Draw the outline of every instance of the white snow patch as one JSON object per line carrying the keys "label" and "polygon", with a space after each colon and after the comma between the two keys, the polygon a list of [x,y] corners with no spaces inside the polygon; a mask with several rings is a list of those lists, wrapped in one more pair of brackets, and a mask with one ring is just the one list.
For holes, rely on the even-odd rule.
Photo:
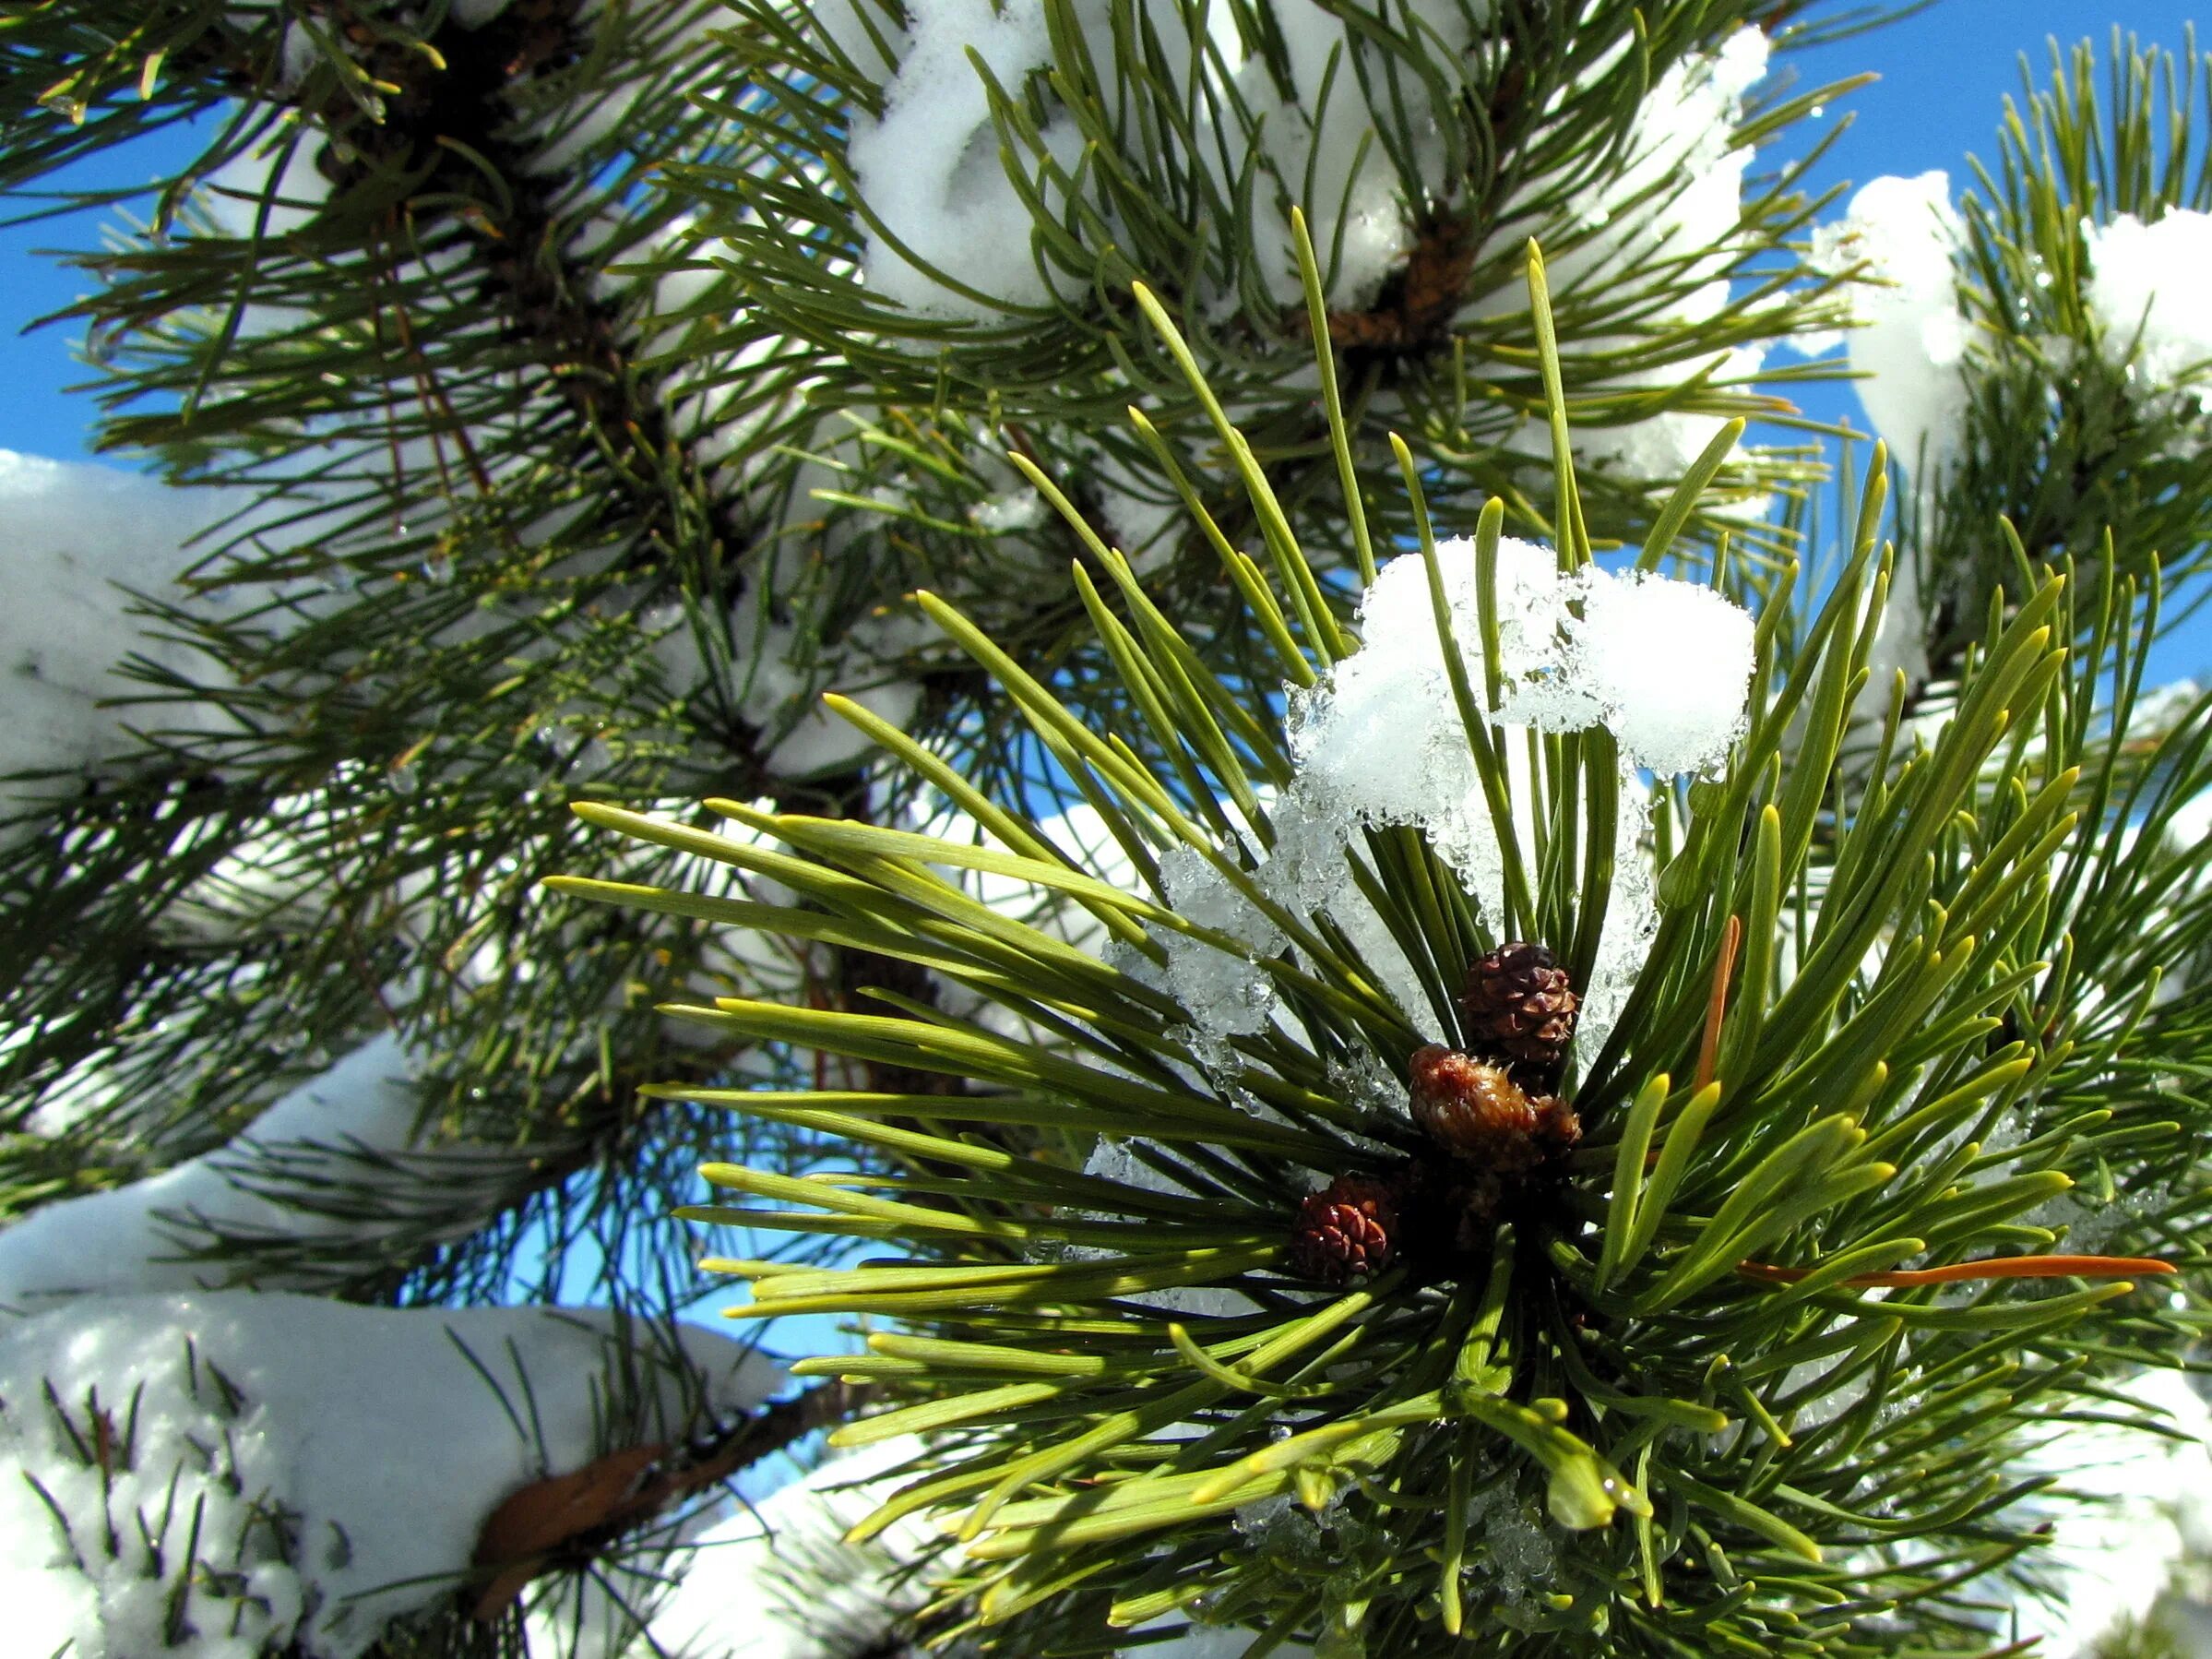
{"label": "white snow patch", "polygon": [[1169,903],[1185,920],[1231,937],[1245,945],[1243,953],[1232,954],[1175,931],[1154,928],[1154,937],[1168,952],[1167,983],[1200,1032],[1217,1042],[1258,1031],[1266,1025],[1275,998],[1270,983],[1255,961],[1280,949],[1284,937],[1258,908],[1191,848],[1178,847],[1160,856],[1159,868]]}
{"label": "white snow patch", "polygon": [[1032,489],[1005,492],[984,498],[969,507],[968,517],[980,529],[994,532],[1018,531],[1035,529],[1046,521],[1049,508],[1041,494]]}
{"label": "white snow patch", "polygon": [[[305,227],[328,201],[332,183],[315,163],[326,141],[314,132],[288,125],[270,139],[232,158],[204,179],[198,197],[220,232],[233,238],[280,237]],[[287,27],[287,52],[296,41],[312,52],[312,42],[295,27]],[[276,315],[300,316],[294,309],[262,308]]]}
{"label": "white snow patch", "polygon": [[1754,662],[1754,625],[1751,615],[1709,587],[1635,571],[1615,579],[1593,567],[1587,569],[1580,620],[1570,620],[1566,678],[1587,686],[1605,723],[1633,763],[1661,774],[1705,770],[1718,764],[1744,728],[1746,697]]}
{"label": "white snow patch", "polygon": [[[824,641],[797,616],[773,620],[749,611],[736,622],[734,646],[743,705],[748,716],[774,736],[765,761],[771,772],[789,780],[847,769],[874,752],[874,741],[819,701],[824,691],[837,690],[901,731],[909,726],[921,704],[922,685],[897,671],[898,658],[938,640],[934,626],[913,612],[886,606],[848,627],[835,641]],[[674,690],[696,686],[706,672],[698,643],[677,612],[653,644]]]}
{"label": "white snow patch", "polygon": [[[1278,0],[1270,8],[1290,69],[1288,89],[1278,86],[1265,60],[1256,57],[1233,66],[1234,90],[1258,125],[1258,149],[1274,180],[1263,173],[1254,196],[1246,244],[1270,297],[1281,306],[1296,305],[1303,295],[1287,217],[1275,200],[1275,183],[1303,206],[1331,304],[1357,309],[1369,304],[1387,273],[1409,253],[1412,240],[1398,179],[1376,137],[1376,121],[1364,98],[1353,65],[1355,34],[1314,0]],[[1457,8],[1430,6],[1428,21],[1445,34],[1444,60],[1468,39],[1464,19],[1445,14]],[[1244,136],[1231,133],[1224,183],[1246,163]]]}
{"label": "white snow patch", "polygon": [[[1854,196],[1843,220],[1816,229],[1807,265],[1827,274],[1861,273],[1845,292],[1856,326],[1846,336],[1858,395],[1873,431],[1911,481],[1917,514],[1923,521],[1933,510],[1942,473],[1960,459],[1968,400],[1965,365],[1970,329],[1960,304],[1954,257],[1963,240],[1963,222],[1950,200],[1947,174],[1938,169],[1909,178],[1892,175],[1873,179]],[[1928,599],[1917,561],[1909,551],[1897,559],[1887,601],[1869,658],[1869,677],[1851,713],[1861,726],[1884,717],[1899,671],[1914,687],[1927,680]]]}
{"label": "white snow patch", "polygon": [[[860,193],[891,235],[871,237],[862,269],[866,286],[924,317],[989,321],[1002,316],[998,306],[949,289],[901,256],[892,240],[944,275],[1006,305],[1034,305],[1050,297],[1031,251],[1032,217],[1006,174],[983,80],[967,54],[973,50],[1009,95],[1017,92],[1025,74],[1052,59],[1045,16],[1038,6],[1012,5],[997,13],[989,0],[932,0],[910,6],[906,54],[885,90],[885,110],[879,121],[856,117],[848,152]],[[1075,161],[1074,129],[1055,122],[1042,135],[1064,166]]]}
{"label": "white snow patch", "polygon": [[[1241,1659],[1262,1632],[1252,1629],[1184,1623],[1180,1633],[1165,1642],[1151,1642],[1122,1651],[1121,1659]],[[1294,1641],[1282,1643],[1271,1651],[1277,1659],[1314,1659],[1313,1648]],[[1182,1621],[1171,1614],[1134,1628],[1139,1632],[1171,1628]]]}
{"label": "white snow patch", "polygon": [[2206,273],[2212,270],[2212,213],[2177,207],[2149,224],[2132,214],[2119,214],[2106,226],[2085,221],[2083,233],[2090,267],[2084,284],[2084,297],[2099,328],[2101,348],[2110,362],[2128,364],[2139,392],[2195,415],[2212,414],[2212,380],[2199,372],[2212,366],[2212,307],[2204,301]]}
{"label": "white snow patch", "polygon": [[1129,558],[1133,571],[1141,578],[1157,573],[1172,563],[1186,520],[1184,503],[1165,478],[1118,455],[1100,450],[1084,467],[1083,475],[1094,492],[1112,545]]}
{"label": "white snow patch", "polygon": [[[547,1474],[577,1470],[601,1452],[619,1366],[639,1359],[639,1332],[604,1315],[541,1308],[389,1309],[282,1295],[229,1292],[89,1300],[0,1328],[0,1570],[18,1652],[87,1659],[135,1659],[169,1651],[192,1659],[249,1659],[294,1641],[314,1659],[355,1659],[391,1618],[450,1598],[469,1567],[484,1518],[505,1496]],[[724,1337],[683,1328],[646,1387],[647,1414],[625,1444],[683,1436],[703,1411],[726,1415],[756,1404],[777,1386],[777,1368]],[[168,1639],[172,1599],[188,1573],[190,1591],[174,1601],[188,1635],[173,1648]],[[434,1444],[435,1478],[425,1478],[423,1458]]]}
{"label": "white snow patch", "polygon": [[2028,1524],[2046,1518],[2052,1522],[2052,1540],[2023,1564],[2054,1581],[2048,1596],[2022,1595],[2016,1603],[2019,1639],[2041,1639],[2034,1651],[2044,1659],[2067,1659],[2093,1653],[2122,1620],[2146,1615],[2191,1546],[2202,1549],[2212,1535],[2211,1412],[2182,1373],[2159,1370],[2142,1372],[2122,1386],[2135,1402],[2184,1438],[2175,1441],[2110,1425],[2063,1425],[2020,1472],[2060,1474],[2062,1490],[2091,1500],[2070,1504],[2047,1498],[2033,1501]]}
{"label": "white snow patch", "polygon": [[[1613,733],[1626,763],[1670,774],[1716,767],[1743,729],[1754,628],[1747,613],[1707,587],[1643,572],[1617,575],[1594,565],[1564,576],[1548,550],[1508,538],[1499,543],[1497,609],[1504,697],[1496,723],[1561,733],[1602,724]],[[1472,778],[1422,563],[1410,555],[1389,562],[1362,602],[1359,628],[1368,647],[1338,668],[1323,695],[1302,700],[1295,746],[1302,763],[1326,772],[1344,802],[1392,803],[1361,808],[1370,822],[1405,821],[1399,815],[1448,816],[1427,750],[1461,751],[1450,784]],[[1437,545],[1455,637],[1470,684],[1479,693],[1483,675],[1472,541],[1458,538]],[[1408,698],[1425,707],[1429,719],[1408,721]]]}
{"label": "white snow patch", "polygon": [[1626,148],[1628,160],[1581,207],[1581,223],[1606,228],[1625,214],[1635,238],[1695,254],[1715,248],[1735,231],[1741,216],[1741,184],[1753,152],[1733,137],[1749,92],[1767,73],[1771,49],[1767,37],[1756,27],[1735,30],[1714,52],[1681,57],[1665,69],[1637,111]]}
{"label": "white snow patch", "polygon": [[161,695],[119,669],[132,654],[180,676],[206,678],[216,671],[208,659],[183,645],[148,634],[146,619],[130,615],[124,586],[173,601],[184,597],[177,580],[196,561],[180,544],[208,519],[212,494],[186,494],[145,476],[99,465],[57,461],[0,449],[0,519],[9,541],[9,603],[0,609],[0,670],[6,679],[8,719],[0,724],[0,817],[73,787],[72,780],[8,781],[7,774],[43,771],[83,774],[114,763],[141,749],[132,729],[186,737],[229,728],[213,707],[190,698],[115,708],[111,700]]}
{"label": "white snow patch", "polygon": [[2175,853],[2192,852],[2212,841],[2212,790],[2206,790],[2194,795],[2178,808],[2167,821],[2163,836],[2165,850]]}
{"label": "white snow patch", "polygon": [[1879,176],[1856,192],[1843,219],[1815,230],[1807,264],[1825,274],[1859,273],[1847,292],[1858,326],[1847,335],[1850,368],[1864,377],[1854,382],[1869,420],[1897,462],[1913,478],[1921,499],[1931,501],[1935,477],[1957,457],[1968,398],[1963,368],[1969,333],[1959,302],[1954,260],[1963,236],[1961,219],[1951,203],[1947,174],[1939,169],[1910,177]]}
{"label": "white snow patch", "polygon": [[[1553,176],[1530,181],[1523,197],[1554,192],[1566,184],[1575,205],[1563,223],[1522,218],[1493,239],[1534,233],[1546,247],[1548,278],[1554,294],[1606,291],[1629,292],[1659,279],[1682,298],[1639,317],[1636,330],[1569,342],[1569,351],[1589,356],[1646,352],[1654,337],[1713,325],[1731,304],[1730,274],[1742,253],[1742,183],[1754,150],[1737,137],[1750,93],[1767,71],[1771,45],[1763,31],[1747,26],[1733,32],[1713,51],[1680,58],[1669,66],[1641,102],[1619,159],[1597,158],[1588,175],[1569,181]],[[1581,460],[1663,486],[1680,479],[1727,423],[1723,413],[1670,410],[1611,425],[1583,422],[1573,435]],[[1754,379],[1765,366],[1765,348],[1748,342],[1695,364],[1667,360],[1611,370],[1598,393],[1671,392],[1702,372],[1712,388],[1723,392]],[[1509,441],[1534,455],[1549,453],[1549,434],[1533,422]],[[1479,315],[1523,305],[1517,292],[1479,299],[1470,310]],[[1736,515],[1758,518],[1766,505],[1763,496],[1732,505]],[[1618,54],[1607,54],[1585,72],[1595,76],[1616,68]]]}
{"label": "white snow patch", "polygon": [[702,1532],[692,1545],[672,1556],[663,1569],[681,1581],[648,1619],[647,1650],[670,1659],[841,1659],[880,1641],[927,1598],[927,1571],[916,1569],[938,1539],[935,1529],[923,1516],[908,1516],[865,1545],[845,1544],[843,1535],[887,1499],[904,1482],[892,1472],[915,1456],[921,1442],[901,1437],[826,1462],[802,1479]]}
{"label": "white snow patch", "polygon": [[220,1261],[179,1259],[183,1252],[215,1232],[232,1237],[268,1235],[296,1242],[356,1235],[363,1223],[341,1205],[330,1213],[291,1206],[254,1189],[258,1186],[311,1191],[321,1182],[360,1181],[367,1168],[348,1152],[418,1155],[415,1132],[420,1104],[408,1058],[396,1035],[377,1037],[271,1104],[238,1140],[131,1185],[42,1206],[0,1232],[0,1307],[32,1313],[65,1296],[218,1288],[236,1268]]}
{"label": "white snow patch", "polygon": [[[1669,773],[1718,767],[1742,729],[1754,656],[1752,618],[1710,589],[1638,572],[1621,577],[1591,566],[1566,576],[1548,550],[1509,538],[1499,544],[1496,603],[1503,701],[1492,722],[1504,731],[1514,841],[1533,867],[1535,788],[1519,731],[1572,732],[1601,723],[1614,734],[1623,770],[1614,850],[1617,869],[1590,983],[1585,986],[1578,1041],[1601,1044],[1640,969],[1657,919],[1649,859],[1641,843],[1650,807],[1638,768]],[[1408,555],[1386,563],[1360,603],[1360,646],[1319,686],[1290,695],[1290,742],[1297,776],[1270,810],[1276,843],[1254,873],[1262,891],[1292,913],[1332,915],[1405,1015],[1436,1035],[1404,956],[1357,889],[1345,851],[1363,827],[1412,826],[1423,831],[1494,927],[1503,925],[1505,857],[1451,687],[1422,559]],[[1254,961],[1280,948],[1280,933],[1203,862],[1187,855],[1161,871],[1176,910],[1245,940],[1248,959],[1159,936],[1171,950],[1168,978],[1203,1037],[1215,1041],[1258,1029],[1267,1013],[1267,983]],[[1478,704],[1485,687],[1472,542],[1460,539],[1437,546],[1456,646]]]}

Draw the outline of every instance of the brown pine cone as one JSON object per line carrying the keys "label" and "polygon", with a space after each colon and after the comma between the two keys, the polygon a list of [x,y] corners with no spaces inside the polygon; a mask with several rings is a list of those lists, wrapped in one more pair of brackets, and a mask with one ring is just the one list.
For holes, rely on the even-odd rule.
{"label": "brown pine cone", "polygon": [[1469,1040],[1475,1045],[1548,1069],[1558,1066],[1575,1032],[1580,999],[1551,952],[1540,945],[1512,941],[1470,963],[1461,1001]]}
{"label": "brown pine cone", "polygon": [[1537,1105],[1504,1068],[1436,1044],[1417,1050],[1409,1062],[1411,1115],[1433,1139],[1457,1154],[1500,1170],[1525,1169],[1536,1161],[1538,1150],[1533,1140],[1540,1120]]}
{"label": "brown pine cone", "polygon": [[1395,1257],[1399,1219],[1396,1202],[1385,1184],[1361,1175],[1338,1176],[1326,1189],[1302,1199],[1297,1228],[1289,1247],[1290,1266],[1298,1275],[1340,1286],[1356,1278],[1382,1271]]}

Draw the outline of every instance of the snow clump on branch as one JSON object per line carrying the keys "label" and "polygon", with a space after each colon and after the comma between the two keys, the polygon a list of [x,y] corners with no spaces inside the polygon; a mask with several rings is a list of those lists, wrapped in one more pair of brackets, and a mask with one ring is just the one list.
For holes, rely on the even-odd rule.
{"label": "snow clump on branch", "polygon": [[2149,224],[2132,214],[2118,214],[2106,226],[2086,221],[2082,228],[2090,268],[2084,284],[2084,298],[2099,327],[2102,350],[2109,362],[2127,365],[2139,392],[2154,400],[2170,400],[2182,414],[2212,415],[2212,308],[2202,298],[2206,273],[2212,269],[2212,213],[2176,208]]}
{"label": "snow clump on branch", "polygon": [[1872,180],[1854,196],[1843,219],[1815,230],[1809,265],[1828,275],[1857,275],[1849,291],[1857,326],[1848,334],[1849,360],[1866,414],[1894,460],[1915,479],[1921,500],[1932,500],[1936,475],[1957,458],[1968,396],[1964,369],[1969,333],[1959,300],[1955,258],[1964,235],[1961,219],[1950,200],[1947,173],[1937,169],[1913,177],[1885,176]]}
{"label": "snow clump on branch", "polygon": [[[1767,73],[1771,45],[1762,30],[1748,27],[1737,30],[1715,52],[1678,60],[1664,71],[1637,113],[1627,145],[1628,164],[1590,194],[1566,241],[1548,234],[1546,246],[1561,245],[1547,272],[1556,293],[1570,294],[1582,284],[1617,281],[1624,271],[1681,267],[1668,280],[1696,284],[1667,314],[1649,319],[1648,333],[1710,328],[1731,304],[1730,273],[1742,251],[1743,184],[1754,149],[1736,136],[1752,91]],[[1668,411],[1616,425],[1582,424],[1575,435],[1577,454],[1652,481],[1682,478],[1727,422],[1723,414]],[[1708,384],[1722,388],[1752,381],[1765,365],[1766,347],[1753,342],[1732,347],[1706,364]],[[1623,371],[1607,389],[1673,391],[1696,375],[1696,366],[1669,361]],[[1619,337],[1591,340],[1580,351],[1635,354],[1638,340]]]}
{"label": "snow clump on branch", "polygon": [[[1027,73],[1052,61],[1043,8],[1018,5],[995,13],[990,0],[934,0],[912,7],[904,57],[886,90],[882,118],[855,117],[849,154],[860,194],[885,230],[872,237],[862,273],[869,288],[921,315],[950,320],[994,320],[999,307],[945,286],[912,263],[893,243],[953,281],[1010,305],[1039,305],[1050,297],[1030,250],[1031,213],[1005,173],[984,81],[968,54],[972,51],[1003,90],[1014,94]],[[1072,126],[1053,123],[1042,135],[1063,164],[1072,168],[1078,148]]]}
{"label": "snow clump on branch", "polygon": [[[750,1409],[777,1387],[778,1368],[728,1339],[695,1329],[649,1332],[607,1313],[539,1308],[387,1309],[286,1295],[225,1292],[89,1299],[0,1327],[0,1578],[18,1652],[87,1659],[246,1659],[281,1649],[316,1659],[356,1659],[394,1618],[446,1602],[467,1577],[486,1516],[508,1493],[596,1457],[610,1431],[644,1442],[680,1438],[704,1418]],[[627,1374],[645,1374],[639,1423],[616,1422]],[[424,1478],[424,1435],[436,1436],[435,1480]]]}
{"label": "snow clump on branch", "polygon": [[[1933,513],[1942,476],[1962,455],[1969,394],[1966,372],[1969,326],[1961,305],[1956,261],[1964,235],[1963,221],[1950,199],[1947,173],[1936,169],[1913,177],[1878,176],[1855,194],[1843,219],[1815,230],[1808,263],[1817,272],[1858,278],[1847,290],[1856,327],[1848,333],[1849,361],[1868,421],[1913,483],[1919,519]],[[1852,710],[1853,722],[1862,728],[1883,717],[1898,672],[1915,687],[1927,680],[1928,602],[1917,559],[1900,556],[1869,662],[1869,677]]]}
{"label": "snow clump on branch", "polygon": [[[0,818],[10,817],[142,750],[133,728],[157,735],[197,736],[229,728],[213,704],[184,695],[150,704],[160,691],[122,666],[134,657],[153,672],[188,681],[214,671],[207,659],[179,641],[150,632],[119,589],[182,601],[180,579],[195,562],[183,544],[207,519],[185,497],[150,479],[101,466],[63,462],[0,449],[0,516],[10,538],[11,603],[0,611],[0,657],[9,687],[10,717],[0,728]],[[18,774],[73,774],[39,782]]]}
{"label": "snow clump on branch", "polygon": [[[235,1140],[137,1182],[46,1204],[0,1230],[0,1309],[30,1314],[68,1297],[215,1288],[249,1280],[263,1289],[318,1288],[320,1280],[253,1259],[255,1244],[281,1247],[290,1259],[305,1260],[315,1241],[349,1240],[357,1254],[371,1248],[378,1223],[364,1220],[364,1211],[399,1208],[401,1222],[445,1235],[464,1236],[494,1208],[531,1151],[440,1143],[422,1122],[422,1098],[410,1056],[396,1034],[374,1039],[276,1100]],[[249,1252],[197,1255],[222,1245]]]}
{"label": "snow clump on branch", "polygon": [[[1616,869],[1595,965],[1583,995],[1579,1042],[1601,1045],[1641,966],[1656,921],[1652,870],[1640,844],[1650,809],[1641,773],[1704,772],[1720,764],[1743,728],[1754,655],[1753,618],[1712,589],[1637,571],[1617,575],[1591,565],[1565,574],[1549,550],[1509,538],[1499,543],[1496,591],[1502,700],[1490,723],[1510,740],[1522,729],[1556,734],[1604,726],[1618,746],[1622,783],[1615,830]],[[1421,557],[1407,555],[1385,564],[1360,603],[1361,647],[1317,686],[1290,694],[1290,741],[1297,776],[1269,809],[1277,841],[1252,875],[1263,893],[1296,915],[1326,912],[1342,927],[1409,1018],[1422,1021],[1424,1002],[1402,954],[1357,889],[1344,853],[1365,828],[1416,827],[1461,877],[1488,924],[1502,925],[1507,862],[1452,687]],[[1212,1043],[1258,1029],[1270,1016],[1268,985],[1249,961],[1178,937],[1170,951],[1165,981]],[[1166,877],[1178,911],[1243,938],[1255,956],[1278,947],[1276,931],[1216,870],[1194,855]],[[1437,545],[1455,644],[1479,707],[1486,686],[1473,543],[1461,538]],[[1533,848],[1535,786],[1518,742],[1505,744],[1516,844]]]}

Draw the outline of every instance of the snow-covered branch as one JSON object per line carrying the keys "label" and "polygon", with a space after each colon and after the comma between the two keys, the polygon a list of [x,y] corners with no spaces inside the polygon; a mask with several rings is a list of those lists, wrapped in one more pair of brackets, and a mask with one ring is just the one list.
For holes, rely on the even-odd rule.
{"label": "snow-covered branch", "polygon": [[390,1309],[271,1293],[220,1292],[89,1298],[0,1327],[0,1527],[18,1651],[82,1659],[142,1659],[170,1651],[199,1659],[244,1659],[291,1643],[312,1659],[356,1659],[393,1619],[448,1602],[466,1583],[485,1519],[506,1493],[619,1446],[672,1439],[759,1403],[777,1385],[777,1368],[733,1342],[690,1328],[662,1331],[605,1314],[547,1308]]}

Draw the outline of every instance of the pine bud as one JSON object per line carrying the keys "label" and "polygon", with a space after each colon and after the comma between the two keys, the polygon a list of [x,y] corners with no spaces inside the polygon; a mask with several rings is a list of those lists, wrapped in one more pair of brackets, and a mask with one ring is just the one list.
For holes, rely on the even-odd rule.
{"label": "pine bud", "polygon": [[1563,1152],[1573,1147],[1580,1140],[1581,1130],[1578,1117],[1572,1106],[1558,1097],[1547,1095],[1534,1100],[1537,1112],[1536,1136],[1552,1151]]}
{"label": "pine bud", "polygon": [[1547,1069],[1557,1066],[1575,1032],[1580,999],[1551,952],[1540,945],[1512,941],[1470,963],[1460,1005],[1471,1044]]}
{"label": "pine bud", "polygon": [[1533,1136],[1539,1126],[1538,1107],[1504,1069],[1441,1045],[1432,1044],[1418,1050],[1409,1060],[1410,1105],[1413,1117],[1432,1138],[1456,1153],[1495,1167],[1524,1168],[1536,1160]]}
{"label": "pine bud", "polygon": [[1395,1257],[1398,1224],[1397,1205],[1384,1183],[1360,1175],[1338,1176],[1325,1190],[1307,1196],[1302,1202],[1298,1225],[1289,1248],[1290,1265],[1299,1275],[1336,1286],[1385,1270]]}

